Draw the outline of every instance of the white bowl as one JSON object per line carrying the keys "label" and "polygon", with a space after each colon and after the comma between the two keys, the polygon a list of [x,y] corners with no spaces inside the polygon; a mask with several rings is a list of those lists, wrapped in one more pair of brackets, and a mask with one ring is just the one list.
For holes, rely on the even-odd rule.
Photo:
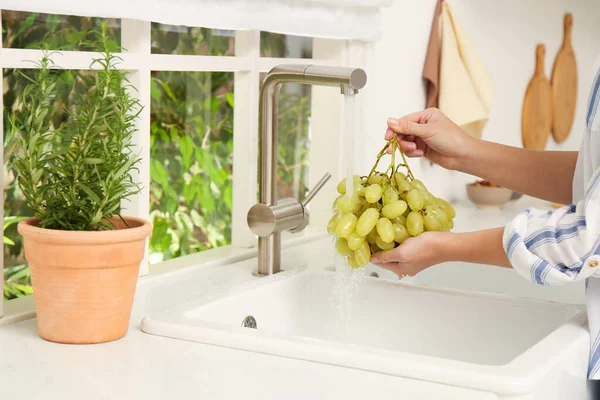
{"label": "white bowl", "polygon": [[480,186],[473,184],[468,184],[466,187],[468,197],[477,207],[499,207],[510,201],[513,195],[513,191],[509,189],[500,187],[492,187]]}

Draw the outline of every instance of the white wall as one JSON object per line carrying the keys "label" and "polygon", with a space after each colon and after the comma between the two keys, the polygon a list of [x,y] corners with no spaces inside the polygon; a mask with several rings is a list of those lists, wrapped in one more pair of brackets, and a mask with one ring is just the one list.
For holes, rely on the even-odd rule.
{"label": "white wall", "polygon": [[[600,49],[600,2],[596,0],[448,0],[456,16],[473,40],[493,78],[495,87],[494,102],[489,122],[483,134],[483,139],[521,147],[521,107],[527,84],[534,71],[536,43],[544,42],[547,50],[546,70],[549,77],[554,60],[562,40],[564,12],[571,12],[574,16],[573,41],[578,63],[580,83],[576,120],[571,136],[565,143],[558,145],[550,139],[548,149],[578,150],[584,126],[586,103],[593,76],[593,66]],[[381,148],[387,117],[397,117],[423,108],[425,100],[421,74],[436,0],[395,0],[394,5],[384,10],[381,28],[382,36],[371,48],[371,57],[367,66],[368,82],[366,91],[367,115],[365,123],[362,170],[370,169],[377,151]],[[447,197],[464,197],[464,183],[474,179],[429,166],[427,162],[413,160],[411,166],[435,195]]]}

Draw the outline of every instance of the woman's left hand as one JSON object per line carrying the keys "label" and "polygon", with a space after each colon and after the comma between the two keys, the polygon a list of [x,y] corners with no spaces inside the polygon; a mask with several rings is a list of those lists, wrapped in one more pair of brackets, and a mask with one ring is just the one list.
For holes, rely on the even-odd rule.
{"label": "woman's left hand", "polygon": [[453,234],[449,232],[426,232],[416,237],[410,238],[394,249],[388,251],[384,251],[374,254],[371,258],[372,263],[396,273],[399,277],[408,276],[413,276],[425,269],[429,267],[443,262],[448,261],[443,251],[444,243],[448,243],[449,239]]}

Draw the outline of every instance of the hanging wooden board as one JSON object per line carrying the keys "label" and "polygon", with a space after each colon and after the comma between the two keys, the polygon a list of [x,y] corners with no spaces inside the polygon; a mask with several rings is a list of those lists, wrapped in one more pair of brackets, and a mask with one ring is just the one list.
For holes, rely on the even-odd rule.
{"label": "hanging wooden board", "polygon": [[536,65],[535,72],[527,88],[523,105],[522,116],[522,137],[524,148],[541,150],[545,149],[550,133],[552,125],[552,89],[549,81],[544,72],[545,46],[539,43],[536,50]]}
{"label": "hanging wooden board", "polygon": [[571,131],[575,115],[576,107],[578,82],[577,65],[575,56],[572,45],[572,36],[573,18],[571,14],[566,14],[564,20],[564,38],[562,46],[557,55],[553,69],[551,78],[553,107],[553,115],[552,134],[555,141],[559,143],[564,142],[568,137]]}

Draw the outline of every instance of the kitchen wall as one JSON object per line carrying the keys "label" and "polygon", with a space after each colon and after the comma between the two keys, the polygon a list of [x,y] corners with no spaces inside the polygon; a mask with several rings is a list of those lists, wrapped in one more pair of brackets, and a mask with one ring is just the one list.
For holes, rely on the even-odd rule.
{"label": "kitchen wall", "polygon": [[[600,3],[596,0],[514,0],[492,1],[470,0],[448,0],[456,16],[470,35],[492,76],[495,86],[494,101],[489,122],[483,134],[483,139],[521,147],[521,107],[527,84],[533,73],[535,48],[538,42],[545,42],[547,50],[546,73],[550,76],[554,59],[562,41],[563,17],[566,11],[574,14],[573,41],[579,68],[579,93],[576,120],[571,136],[565,143],[558,145],[550,139],[548,149],[578,150],[584,126],[586,104],[596,58],[600,53]],[[367,68],[369,79],[364,101],[367,109],[364,124],[364,146],[359,146],[362,158],[362,171],[370,168],[377,152],[381,147],[387,117],[403,115],[423,108],[425,100],[421,75],[435,4],[435,0],[395,0],[393,5],[384,10],[381,27],[381,38],[371,46]],[[475,179],[456,172],[443,171],[438,167],[431,167],[428,162],[414,161],[410,165],[436,195],[460,199],[465,196],[464,184]]]}

